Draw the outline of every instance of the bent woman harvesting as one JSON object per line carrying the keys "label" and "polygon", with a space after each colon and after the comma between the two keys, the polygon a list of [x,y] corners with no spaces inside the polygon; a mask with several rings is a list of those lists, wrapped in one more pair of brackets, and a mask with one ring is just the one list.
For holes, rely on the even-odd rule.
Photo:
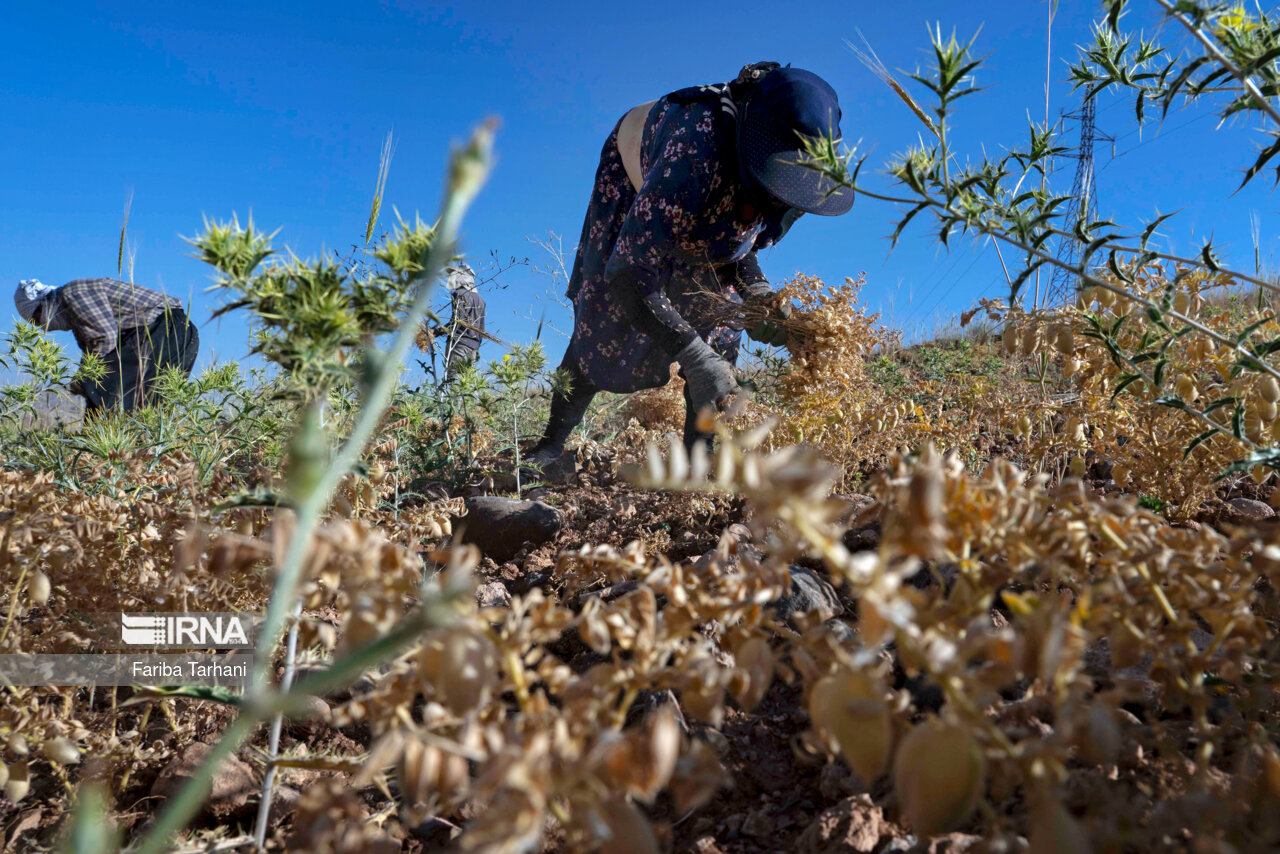
{"label": "bent woman harvesting", "polygon": [[[570,376],[569,392],[555,394],[545,434],[528,459],[535,466],[545,466],[563,455],[564,445],[598,391],[631,392],[666,384],[672,361],[678,362],[685,381],[685,444],[698,441],[697,415],[706,408],[724,411],[740,393],[734,372],[741,332],[724,325],[707,294],[736,295],[747,302],[771,300],[774,295],[756,260],[756,250],[775,244],[803,212],[832,216],[848,212],[854,195],[801,163],[804,137],[839,136],[840,109],[834,89],[812,72],[760,62],[746,67],[733,83],[681,90],[629,111],[619,122],[604,145],[567,293],[575,308],[574,330],[561,367]],[[748,332],[754,339],[783,344],[785,336],[775,324],[764,323]]]}

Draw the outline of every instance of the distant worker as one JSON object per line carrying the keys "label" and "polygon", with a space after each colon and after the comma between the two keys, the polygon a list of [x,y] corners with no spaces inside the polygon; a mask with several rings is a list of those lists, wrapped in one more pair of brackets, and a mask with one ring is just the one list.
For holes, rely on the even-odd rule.
{"label": "distant worker", "polygon": [[451,316],[448,322],[438,329],[446,333],[445,360],[450,376],[464,365],[474,363],[477,357],[485,327],[486,302],[477,291],[474,270],[466,263],[447,267],[446,288],[451,292]]}
{"label": "distant worker", "polygon": [[[855,194],[802,163],[802,138],[839,137],[840,108],[833,87],[812,72],[769,63],[748,64],[730,84],[686,88],[632,109],[619,120],[603,147],[567,293],[574,307],[574,330],[561,366],[571,377],[570,391],[553,396],[549,424],[528,462],[541,467],[557,460],[597,391],[625,393],[667,384],[671,362],[678,362],[685,381],[687,446],[703,437],[695,427],[702,409],[725,410],[741,392],[734,371],[741,334],[727,325],[706,292],[761,304],[776,298],[758,263],[755,251],[776,244],[804,212],[834,217],[850,210]],[[778,303],[772,318],[749,331],[751,338],[777,345],[787,340],[779,322],[790,308]]]}
{"label": "distant worker", "polygon": [[71,331],[84,354],[96,354],[106,363],[106,374],[101,380],[80,380],[71,389],[86,399],[86,413],[115,408],[130,411],[150,403],[158,377],[164,369],[173,365],[189,376],[198,352],[198,333],[177,299],[147,288],[109,278],[73,280],[56,289],[33,278],[19,282],[14,301],[21,318],[47,331]]}

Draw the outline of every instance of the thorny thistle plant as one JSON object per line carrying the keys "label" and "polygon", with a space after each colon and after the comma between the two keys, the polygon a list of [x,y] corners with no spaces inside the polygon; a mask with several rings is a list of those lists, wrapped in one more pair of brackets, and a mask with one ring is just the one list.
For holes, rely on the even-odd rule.
{"label": "thorny thistle plant", "polygon": [[27,377],[25,382],[0,388],[1,415],[22,414],[33,421],[37,416],[37,403],[48,394],[66,392],[75,382],[98,382],[106,375],[106,364],[100,356],[92,353],[86,354],[77,368],[73,368],[63,349],[36,325],[20,320],[4,338],[8,348],[6,353],[0,355],[0,365]]}
{"label": "thorny thistle plant", "polygon": [[[1152,238],[1171,215],[1161,216],[1132,233],[1105,219],[1063,222],[1068,197],[1052,193],[1044,179],[1050,158],[1062,152],[1056,128],[1030,124],[1028,143],[1001,156],[963,164],[947,140],[956,101],[979,90],[974,77],[982,62],[972,55],[972,42],[965,45],[935,29],[931,34],[934,57],[931,69],[908,76],[926,89],[934,100],[931,143],[913,147],[889,164],[887,174],[905,196],[868,189],[858,178],[866,158],[855,163],[829,145],[810,145],[808,164],[858,193],[903,206],[893,234],[894,241],[920,215],[932,217],[940,242],[947,246],[956,235],[971,235],[1011,247],[1021,253],[1021,268],[1009,270],[1010,304],[1020,305],[1027,282],[1042,269],[1063,268],[1076,277],[1082,290],[1104,291],[1147,315],[1152,335],[1138,338],[1134,349],[1124,350],[1116,338],[1125,321],[1116,317],[1114,329],[1092,322],[1077,332],[1098,337],[1129,371],[1127,387],[1141,379],[1160,389],[1165,362],[1160,349],[1185,336],[1202,339],[1233,354],[1233,371],[1280,380],[1280,371],[1270,357],[1280,346],[1280,339],[1265,337],[1260,325],[1217,329],[1182,310],[1173,297],[1189,276],[1214,276],[1276,292],[1278,286],[1262,277],[1225,268],[1211,242],[1194,258],[1161,251]],[[1276,42],[1280,21],[1235,5],[1154,0],[1191,35],[1202,52],[1189,58],[1167,59],[1163,47],[1141,39],[1136,49],[1119,28],[1126,0],[1105,3],[1107,19],[1098,25],[1096,39],[1071,72],[1088,99],[1113,86],[1136,90],[1138,122],[1148,117],[1143,106],[1151,99],[1167,110],[1178,98],[1227,97],[1223,118],[1245,111],[1258,113],[1276,125],[1269,133],[1280,133],[1280,113],[1273,104],[1278,72]],[[1247,456],[1240,465],[1280,467],[1280,453],[1268,444],[1259,448],[1238,425],[1229,428]],[[1050,242],[1063,237],[1081,242],[1078,262],[1063,261],[1050,252]],[[1167,289],[1152,294],[1140,284],[1149,270],[1171,267]],[[1280,142],[1266,148],[1244,175],[1246,184],[1280,149]],[[1217,432],[1205,413],[1187,405],[1187,415]],[[899,85],[895,89],[918,113],[921,109]],[[1176,390],[1163,401],[1177,408]]]}

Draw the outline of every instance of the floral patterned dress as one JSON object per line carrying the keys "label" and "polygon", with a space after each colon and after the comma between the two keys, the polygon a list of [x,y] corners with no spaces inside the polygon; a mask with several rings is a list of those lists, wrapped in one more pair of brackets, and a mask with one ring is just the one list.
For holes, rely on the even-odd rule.
{"label": "floral patterned dress", "polygon": [[627,176],[618,147],[618,125],[604,145],[567,293],[575,308],[574,330],[565,359],[601,391],[628,392],[665,385],[674,356],[635,323],[640,297],[662,288],[673,306],[706,341],[730,362],[736,362],[741,332],[718,325],[704,292],[715,291],[736,299],[733,287],[741,268],[759,269],[753,254],[765,222],[739,177],[732,153],[732,122],[713,99],[681,103],[669,95],[654,103],[646,119],[641,145],[642,186],[636,191]]}

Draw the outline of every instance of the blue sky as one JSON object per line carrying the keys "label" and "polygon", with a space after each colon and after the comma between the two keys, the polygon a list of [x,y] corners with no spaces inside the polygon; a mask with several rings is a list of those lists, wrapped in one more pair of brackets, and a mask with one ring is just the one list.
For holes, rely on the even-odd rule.
{"label": "blue sky", "polygon": [[[205,293],[210,277],[180,238],[198,232],[202,218],[249,214],[304,256],[361,242],[382,142],[389,129],[397,139],[384,208],[434,217],[447,147],[488,114],[501,117],[497,167],[466,224],[463,247],[482,270],[491,254],[550,261],[529,239],[557,232],[570,252],[579,234],[600,146],[623,111],[678,87],[730,79],[744,62],[774,58],[826,76],[841,96],[846,141],[859,141],[875,167],[916,139],[921,126],[843,43],[863,33],[891,69],[913,69],[926,58],[927,25],[937,21],[966,37],[981,28],[976,47],[988,57],[977,78],[989,90],[967,100],[956,119],[957,150],[995,152],[1024,140],[1027,115],[1043,116],[1046,6],[1037,0],[958,3],[941,0],[900,0],[894,3],[723,4],[652,2],[644,4],[476,2],[452,7],[402,2],[255,3],[8,3],[0,33],[0,169],[0,280],[7,291],[28,276],[56,285],[73,278],[115,274],[118,235],[126,197],[133,197],[128,236],[136,248],[135,281],[189,299],[202,332],[201,361],[242,358],[248,349],[244,317],[208,318],[219,297]],[[1192,251],[1210,234],[1230,246],[1229,258],[1251,264],[1250,217],[1259,217],[1265,254],[1279,225],[1267,179],[1232,196],[1259,134],[1243,126],[1216,130],[1206,108],[1172,113],[1163,128],[1135,129],[1130,101],[1104,96],[1098,126],[1118,138],[1097,151],[1102,211],[1127,224],[1180,207],[1184,212],[1161,230],[1169,246]],[[835,282],[866,271],[866,301],[911,333],[1005,290],[995,253],[967,242],[942,250],[921,225],[888,254],[894,210],[863,198],[844,218],[804,217],[780,246],[761,255],[764,269],[776,282],[800,270]],[[489,327],[506,340],[529,340],[539,315],[567,330],[569,312],[541,297],[553,280],[526,266],[503,275],[504,289],[490,295]],[[1051,114],[1073,107],[1064,65],[1088,34],[1098,3],[1063,0],[1053,32]],[[1153,5],[1138,0],[1131,28],[1158,26]],[[550,334],[547,350],[558,361],[564,342]],[[1182,33],[1166,24],[1167,41],[1183,45]]]}

